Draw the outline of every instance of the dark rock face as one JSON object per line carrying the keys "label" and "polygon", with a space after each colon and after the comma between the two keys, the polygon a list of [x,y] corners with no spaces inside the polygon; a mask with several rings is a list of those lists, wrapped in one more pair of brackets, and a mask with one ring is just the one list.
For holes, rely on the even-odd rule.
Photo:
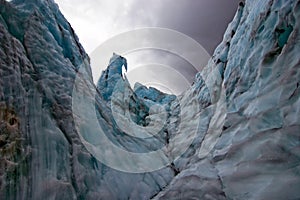
{"label": "dark rock face", "polygon": [[[300,3],[295,0],[249,0],[241,3],[235,17],[225,33],[223,41],[217,48],[212,58],[202,72],[197,74],[194,85],[181,96],[166,95],[155,89],[137,85],[133,91],[120,70],[127,60],[119,58],[100,78],[95,99],[99,123],[105,127],[106,135],[116,144],[129,151],[138,152],[146,152],[165,145],[170,146],[170,152],[177,150],[184,141],[176,141],[172,147],[172,139],[176,136],[183,136],[196,129],[196,136],[189,148],[180,158],[157,171],[136,174],[117,171],[99,162],[87,149],[81,140],[72,110],[73,89],[81,91],[74,82],[80,68],[84,68],[86,72],[81,78],[88,84],[81,86],[97,90],[93,83],[88,58],[72,28],[60,12],[53,0],[15,0],[11,2],[0,0],[0,199],[196,199],[300,199],[300,175],[300,72],[299,68],[300,36]],[[140,126],[149,126],[149,119],[159,121],[160,115],[153,114],[150,108],[156,103],[166,105],[167,121],[157,138],[146,140],[141,140],[128,136],[115,123],[110,104],[115,84],[120,80],[120,84],[117,88],[116,115],[125,120],[124,107],[118,100],[127,100],[132,120]],[[189,109],[180,112],[178,108],[191,105],[194,99],[199,103],[200,111],[192,115]],[[89,118],[80,118],[79,122],[86,123]],[[182,128],[178,132],[179,123],[183,123]],[[191,118],[198,120],[183,120]],[[123,91],[129,91],[130,95]]]}

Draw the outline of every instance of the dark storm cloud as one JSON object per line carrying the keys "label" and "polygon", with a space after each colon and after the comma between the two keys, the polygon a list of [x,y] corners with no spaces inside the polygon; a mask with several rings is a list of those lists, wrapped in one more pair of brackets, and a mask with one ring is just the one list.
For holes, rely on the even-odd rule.
{"label": "dark storm cloud", "polygon": [[228,24],[232,19],[237,9],[238,4],[240,0],[180,0],[176,1],[172,0],[156,1],[150,1],[142,0],[137,3],[133,4],[129,11],[131,18],[125,20],[132,21],[128,23],[137,23],[141,19],[148,19],[149,24],[146,22],[143,26],[153,26],[169,28],[179,31],[191,37],[199,42],[211,55],[215,48],[220,42]]}
{"label": "dark storm cloud", "polygon": [[221,40],[224,32],[228,24],[232,19],[240,0],[129,0],[125,1],[121,0],[88,0],[84,1],[78,0],[56,0],[65,15],[75,29],[87,51],[90,52],[96,48],[98,43],[100,43],[119,33],[142,27],[160,27],[173,29],[181,32],[191,37],[199,42],[211,54],[217,45]]}

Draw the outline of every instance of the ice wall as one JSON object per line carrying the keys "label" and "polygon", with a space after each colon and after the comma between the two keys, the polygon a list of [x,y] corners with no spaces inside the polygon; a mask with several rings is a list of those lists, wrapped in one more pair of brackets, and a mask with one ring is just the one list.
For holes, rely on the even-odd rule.
{"label": "ice wall", "polygon": [[[178,164],[183,165],[181,173],[172,180],[167,189],[161,192],[155,199],[170,199],[174,198],[183,199],[299,199],[300,177],[299,178],[300,163],[299,139],[300,133],[300,116],[299,109],[300,105],[299,92],[300,71],[299,54],[299,24],[300,6],[299,1],[269,0],[271,1],[249,0],[245,3],[241,2],[234,19],[230,24],[224,36],[223,42],[218,46],[212,58],[203,72],[198,74],[196,83],[190,90],[198,92],[199,98],[203,98],[207,92],[203,88],[203,80],[216,69],[220,72],[223,82],[215,82],[215,88],[219,95],[225,90],[225,101],[219,98],[218,102],[227,105],[219,108],[226,108],[226,110],[216,110],[212,116],[218,116],[217,120],[225,117],[222,131],[218,134],[208,126],[204,139],[197,147],[195,153],[190,155],[188,162]],[[210,120],[210,124],[215,122]]]}

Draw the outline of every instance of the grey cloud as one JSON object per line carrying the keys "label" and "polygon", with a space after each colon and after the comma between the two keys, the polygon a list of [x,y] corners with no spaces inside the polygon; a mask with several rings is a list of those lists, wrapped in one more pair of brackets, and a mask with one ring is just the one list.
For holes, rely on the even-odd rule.
{"label": "grey cloud", "polygon": [[[209,54],[212,54],[215,48],[221,40],[224,32],[228,24],[232,19],[240,0],[162,0],[129,0],[125,1],[121,0],[88,0],[84,1],[78,0],[56,0],[59,4],[67,18],[75,29],[81,41],[88,52],[92,52],[96,47],[102,44],[110,38],[123,32],[143,27],[159,27],[172,29],[185,34],[195,40],[204,47]],[[171,54],[167,55],[166,52],[153,51],[150,53],[144,52],[126,56],[129,60],[129,69],[132,67],[130,61],[135,55],[133,65],[136,65],[148,63],[152,60],[170,66],[182,75],[191,83],[195,74],[197,71],[188,63],[183,60],[179,60]],[[154,69],[149,68],[143,72],[142,70],[130,74],[133,80],[145,80],[150,77],[157,83],[159,82],[153,74]],[[178,91],[182,90],[181,84],[172,79],[171,74],[160,72],[160,76],[168,80],[161,80]],[[100,75],[100,71],[106,67],[105,64],[100,64],[96,65],[92,65],[93,73],[95,81]],[[130,38],[124,42],[120,41],[111,46],[120,48],[125,45],[131,42]],[[114,50],[110,50],[111,52],[106,52],[107,61],[102,60],[100,63],[107,63],[111,54]],[[187,49],[189,54],[193,54],[192,49]],[[181,48],[184,48],[184,44],[182,44]],[[181,41],[178,41],[177,47]],[[93,62],[98,64],[98,61]]]}
{"label": "grey cloud", "polygon": [[[156,20],[152,20],[153,24],[149,24],[145,23],[145,26],[155,26],[168,28],[176,30],[188,35],[196,40],[204,46],[211,55],[216,46],[221,40],[224,32],[228,24],[232,19],[240,0],[229,0],[225,1],[215,0],[181,0],[175,1],[171,0],[157,1],[153,1],[139,0],[138,3],[133,4],[129,12],[134,16],[134,13],[139,10],[144,10],[144,18],[154,19]],[[132,19],[134,22],[134,17]]]}
{"label": "grey cloud", "polygon": [[[230,22],[236,10],[240,0],[176,0],[166,0],[162,1],[156,0],[131,0],[127,1],[119,0],[112,1],[104,0],[56,0],[79,35],[84,46],[88,47],[88,53],[95,48],[97,42],[102,42],[108,38],[110,33],[111,36],[119,33],[141,27],[161,27],[173,29],[181,32],[197,40],[211,54],[216,46],[221,40],[228,23]],[[90,30],[90,34],[86,34],[82,29]],[[93,44],[92,41],[99,37]],[[83,21],[87,22],[85,26]]]}

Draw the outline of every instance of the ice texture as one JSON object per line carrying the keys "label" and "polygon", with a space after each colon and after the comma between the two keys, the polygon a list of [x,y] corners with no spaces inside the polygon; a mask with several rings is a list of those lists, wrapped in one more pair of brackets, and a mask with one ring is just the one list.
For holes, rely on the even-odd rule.
{"label": "ice texture", "polygon": [[[233,20],[228,27],[222,42],[216,49],[212,58],[204,70],[196,76],[196,82],[190,90],[199,92],[199,98],[210,104],[202,79],[205,75],[205,71],[219,70],[223,79],[222,84],[225,88],[226,94],[226,110],[224,126],[219,137],[212,140],[207,129],[206,138],[198,145],[195,154],[190,155],[189,160],[179,164],[184,165],[178,176],[173,179],[166,189],[159,193],[154,199],[300,199],[300,179],[299,175],[300,169],[300,142],[299,138],[300,134],[299,92],[300,70],[299,56],[300,44],[299,24],[300,6],[299,1],[270,0],[270,1],[249,0],[241,3]],[[204,157],[202,156],[206,140],[216,143],[209,153]]]}
{"label": "ice texture", "polygon": [[[180,96],[169,95],[137,83],[132,90],[121,68],[127,68],[126,59],[118,55],[114,54],[107,69],[102,74],[96,87],[93,83],[88,57],[70,25],[60,12],[53,0],[16,0],[10,1],[0,0],[0,159],[0,199],[256,199],[300,199],[300,72],[299,68],[300,36],[300,3],[296,0],[247,0],[240,3],[235,16],[225,32],[223,40],[204,69],[196,75],[194,85]],[[76,120],[88,125],[89,118],[74,119],[72,111],[72,94],[75,78],[82,67],[86,73],[80,78],[86,83],[75,87],[77,91],[98,90],[95,98],[98,122],[105,128],[107,137],[117,145],[129,151],[140,153],[151,151],[166,145],[170,147],[170,152],[166,152],[166,157],[179,150],[185,141],[188,134],[196,130],[192,143],[185,153],[173,162],[157,171],[145,173],[127,173],[110,168],[99,161],[88,151],[80,138]],[[139,126],[155,130],[156,126],[151,126],[151,121],[159,121],[165,116],[166,123],[155,138],[140,139],[127,135],[116,125],[110,103],[115,102],[115,115],[124,121],[129,117],[125,115],[124,99],[129,104],[130,118]],[[153,105],[162,105],[166,115],[154,114]],[[193,102],[198,102],[199,112],[194,113],[188,108],[193,108]],[[81,131],[86,132],[94,128],[87,126]],[[140,134],[137,129],[133,128],[132,134]],[[185,139],[173,141],[177,136]],[[112,98],[115,89],[117,95]]]}
{"label": "ice texture", "polygon": [[[87,73],[84,79],[94,87],[88,58],[72,28],[60,12],[57,5],[51,0],[42,0],[16,1],[8,2],[1,0],[0,11],[1,15],[0,32],[0,71],[1,77],[0,81],[1,129],[0,145],[1,150],[0,175],[0,199],[123,199],[148,199],[168,184],[174,175],[173,171],[170,166],[152,173],[132,174],[118,171],[110,168],[98,161],[86,149],[82,143],[74,123],[72,111],[72,94],[75,78],[79,67],[83,67]],[[103,120],[107,127],[107,134],[113,137],[120,132],[111,127],[112,116],[104,112],[109,110],[100,94],[97,98],[103,106],[101,110]],[[140,146],[124,141],[116,141],[116,143],[129,144],[127,148],[136,150]]]}

